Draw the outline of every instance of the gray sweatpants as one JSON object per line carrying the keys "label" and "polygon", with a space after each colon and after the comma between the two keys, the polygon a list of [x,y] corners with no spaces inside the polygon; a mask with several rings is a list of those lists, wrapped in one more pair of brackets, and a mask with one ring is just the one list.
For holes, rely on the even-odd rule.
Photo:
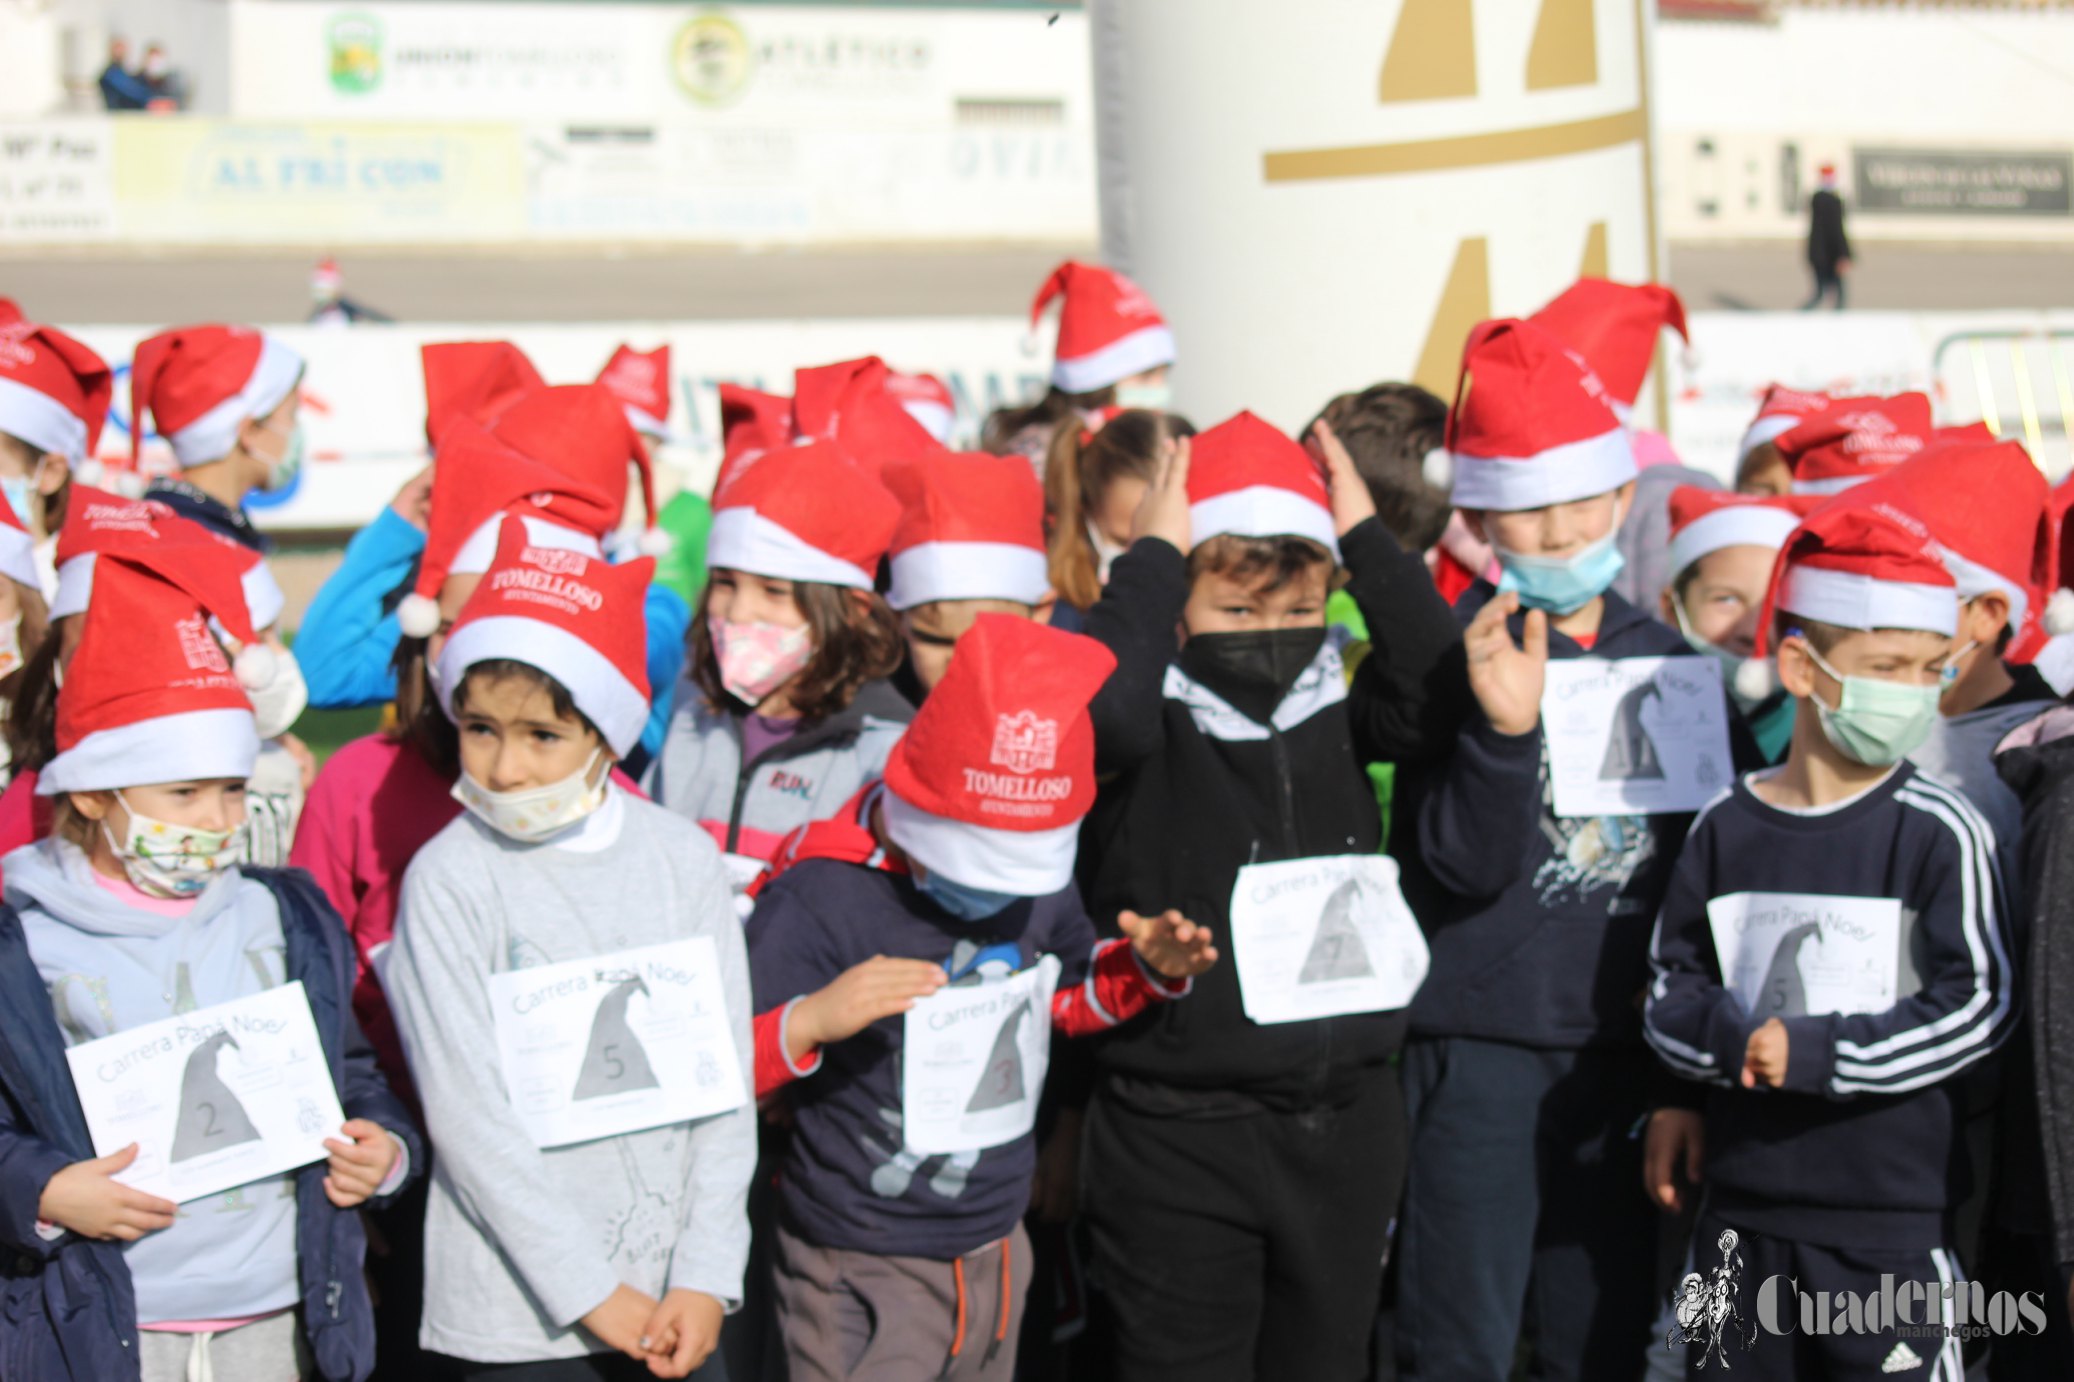
{"label": "gray sweatpants", "polygon": [[1020,1223],[1009,1238],[977,1250],[956,1262],[819,1248],[779,1229],[774,1273],[778,1314],[792,1382],[905,1382],[938,1377],[963,1382],[996,1382],[1014,1375],[1018,1337],[1031,1276],[1031,1247]]}
{"label": "gray sweatpants", "polygon": [[290,1309],[240,1327],[217,1333],[179,1333],[144,1330],[138,1336],[142,1382],[294,1382],[305,1376],[314,1376],[297,1311]]}

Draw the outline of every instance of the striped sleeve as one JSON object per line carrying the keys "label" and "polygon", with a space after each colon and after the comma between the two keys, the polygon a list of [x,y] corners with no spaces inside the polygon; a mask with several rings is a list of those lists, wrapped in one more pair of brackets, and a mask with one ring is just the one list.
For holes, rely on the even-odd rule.
{"label": "striped sleeve", "polygon": [[1676,1076],[1725,1086],[1739,1079],[1751,1024],[1735,996],[1724,986],[1706,912],[1716,832],[1710,815],[1729,795],[1724,793],[1704,807],[1695,820],[1670,879],[1650,944],[1651,981],[1644,1004],[1643,1036],[1662,1064]]}

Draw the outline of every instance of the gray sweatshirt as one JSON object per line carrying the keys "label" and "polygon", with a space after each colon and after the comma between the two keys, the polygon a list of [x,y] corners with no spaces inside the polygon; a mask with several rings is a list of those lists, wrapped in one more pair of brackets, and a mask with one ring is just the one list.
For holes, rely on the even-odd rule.
{"label": "gray sweatshirt", "polygon": [[614,787],[600,811],[554,840],[531,846],[512,842],[464,813],[421,850],[406,873],[394,940],[380,969],[423,1103],[435,1154],[426,1229],[426,1284],[420,1340],[428,1350],[493,1364],[579,1356],[605,1347],[576,1323],[623,1283],[659,1298],[667,1288],[686,1288],[738,1304],[749,1241],[745,1203],[756,1157],[754,1104],[704,1119],[547,1150],[535,1148],[507,1097],[487,985],[490,975],[708,935],[715,943],[745,1091],[753,1088],[750,993],[744,947],[716,847],[694,824]]}
{"label": "gray sweatshirt", "polygon": [[[83,851],[55,837],[10,852],[1,863],[7,902],[15,907],[68,1047],[279,986],[286,978],[286,952],[277,901],[267,887],[226,870],[178,917],[132,906],[96,882]],[[183,1204],[173,1226],[125,1246],[123,1255],[134,1279],[139,1324],[242,1318],[292,1306],[300,1297],[296,1268],[296,1209],[292,1176],[281,1174]]]}

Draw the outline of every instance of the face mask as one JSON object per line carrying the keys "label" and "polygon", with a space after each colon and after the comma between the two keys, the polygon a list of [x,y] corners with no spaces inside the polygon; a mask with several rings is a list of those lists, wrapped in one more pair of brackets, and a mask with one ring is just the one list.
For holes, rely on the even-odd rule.
{"label": "face mask", "polygon": [[1602,538],[1565,557],[1549,557],[1513,552],[1501,547],[1495,548],[1501,567],[1500,591],[1518,591],[1522,605],[1560,616],[1571,614],[1604,593],[1623,569],[1625,561],[1616,544],[1617,525]]}
{"label": "face mask", "polygon": [[1745,695],[1736,685],[1736,674],[1746,659],[1698,636],[1691,626],[1684,604],[1674,595],[1672,603],[1679,630],[1687,643],[1693,650],[1714,660],[1720,667],[1723,683],[1737,707],[1746,713],[1770,698],[1770,693],[1753,700]]}
{"label": "face mask", "polygon": [[275,739],[290,729],[308,704],[308,688],[294,656],[283,649],[275,649],[277,672],[270,686],[247,693],[253,705],[257,730],[261,739]]}
{"label": "face mask", "polygon": [[978,922],[998,914],[1018,900],[1018,895],[993,892],[961,885],[933,871],[915,876],[916,888],[945,911],[963,921]]}
{"label": "face mask", "polygon": [[30,476],[0,476],[0,492],[24,529],[33,534],[38,531],[38,515],[36,511],[34,483]]}
{"label": "face mask", "polygon": [[756,706],[804,669],[814,652],[810,625],[788,628],[764,622],[733,622],[709,615],[708,628],[724,687],[732,696],[750,706]]}
{"label": "face mask", "polygon": [[1182,670],[1253,720],[1265,723],[1285,695],[1316,658],[1327,634],[1323,626],[1265,631],[1211,633],[1190,635],[1178,658]]}
{"label": "face mask", "polygon": [[173,899],[198,896],[220,872],[242,863],[247,835],[243,825],[227,830],[212,830],[154,819],[135,811],[119,791],[115,794],[128,816],[127,837],[119,840],[104,817],[101,830],[134,886],[152,896]]}
{"label": "face mask", "polygon": [[536,844],[590,815],[604,802],[608,780],[601,778],[596,786],[590,785],[589,777],[603,752],[595,749],[580,769],[565,779],[541,787],[496,793],[472,778],[464,768],[450,794],[470,812],[500,834],[520,843]]}
{"label": "face mask", "polygon": [[1122,383],[1115,387],[1115,399],[1118,406],[1124,409],[1163,412],[1169,410],[1172,399],[1172,389],[1167,383],[1139,383]]}
{"label": "face mask", "polygon": [[1086,532],[1097,558],[1098,580],[1105,585],[1109,580],[1113,564],[1127,549],[1111,541],[1092,524],[1086,525]]}
{"label": "face mask", "polygon": [[1807,652],[1816,665],[1841,684],[1839,704],[1833,709],[1814,697],[1820,723],[1827,740],[1844,756],[1867,766],[1888,766],[1900,761],[1924,742],[1938,719],[1939,688],[1911,686],[1875,678],[1842,676],[1809,646]]}
{"label": "face mask", "polygon": [[[299,473],[305,457],[306,443],[302,425],[299,419],[290,428],[282,454],[272,462],[263,488],[269,492],[278,492],[288,487]],[[269,423],[261,425],[267,430],[278,433],[278,429]]]}
{"label": "face mask", "polygon": [[1962,662],[1968,655],[1981,646],[1978,640],[1972,640],[1962,647],[1950,654],[1939,673],[1939,696],[1949,694],[1958,683],[1963,673]]}

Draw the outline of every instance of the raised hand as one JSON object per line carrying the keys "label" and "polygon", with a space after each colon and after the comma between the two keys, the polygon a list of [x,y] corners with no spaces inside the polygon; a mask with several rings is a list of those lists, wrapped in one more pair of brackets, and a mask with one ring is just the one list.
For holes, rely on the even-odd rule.
{"label": "raised hand", "polygon": [[1308,436],[1308,448],[1323,468],[1329,492],[1336,535],[1343,537],[1361,522],[1376,515],[1377,511],[1369,488],[1358,472],[1350,455],[1329,424],[1321,418],[1315,423]]}
{"label": "raised hand", "polygon": [[1191,978],[1209,970],[1219,958],[1209,928],[1189,921],[1177,910],[1170,909],[1154,917],[1144,917],[1126,909],[1119,915],[1119,926],[1145,964],[1154,971],[1169,979]]}
{"label": "raised hand", "polygon": [[907,1012],[916,1001],[935,992],[948,981],[942,965],[920,960],[900,959],[879,955],[851,967],[822,988],[800,999],[793,1007],[784,1031],[787,1053],[795,1063],[820,1046],[847,1039],[880,1020]]}
{"label": "raised hand", "polygon": [[1191,439],[1183,437],[1172,441],[1155,480],[1148,489],[1133,519],[1131,537],[1133,543],[1144,537],[1158,538],[1170,543],[1185,555],[1191,550],[1192,538],[1187,487],[1191,450]]}
{"label": "raised hand", "polygon": [[1546,613],[1531,609],[1525,619],[1522,644],[1515,644],[1506,621],[1519,607],[1517,592],[1503,592],[1492,599],[1476,616],[1464,635],[1470,685],[1486,717],[1499,733],[1517,737],[1537,728],[1548,659],[1548,627]]}

